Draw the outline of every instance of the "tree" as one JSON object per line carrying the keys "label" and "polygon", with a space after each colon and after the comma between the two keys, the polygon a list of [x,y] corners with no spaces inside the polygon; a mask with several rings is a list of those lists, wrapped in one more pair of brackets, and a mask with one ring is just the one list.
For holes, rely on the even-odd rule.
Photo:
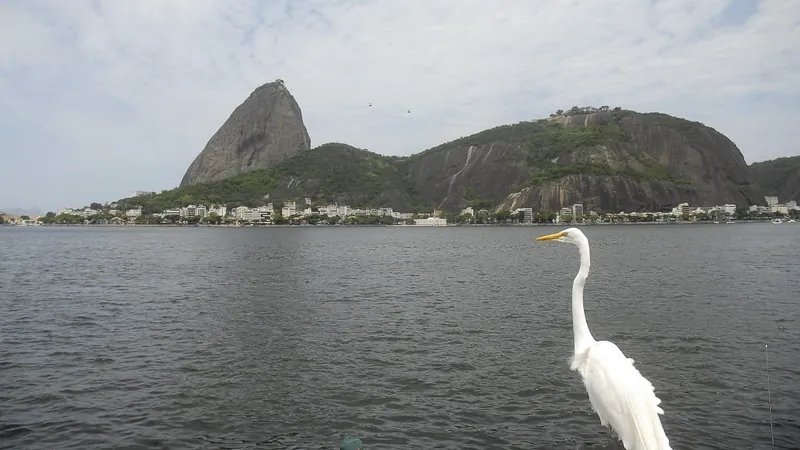
{"label": "tree", "polygon": [[103,209],[103,205],[99,203],[95,202],[92,202],[90,205],[90,209],[98,210],[102,210]]}
{"label": "tree", "polygon": [[555,213],[548,211],[543,211],[535,214],[533,220],[537,223],[552,223],[555,217]]}
{"label": "tree", "polygon": [[50,224],[55,222],[55,220],[56,216],[54,212],[47,212],[44,217],[42,217],[41,221],[45,224]]}
{"label": "tree", "polygon": [[559,109],[556,111],[556,115],[563,115],[564,113],[565,112],[561,109]]}
{"label": "tree", "polygon": [[735,216],[737,220],[745,220],[749,218],[750,212],[749,214],[749,209],[744,207],[737,207],[735,212]]}
{"label": "tree", "polygon": [[609,106],[605,105],[599,108],[600,111],[607,111],[609,110]]}
{"label": "tree", "polygon": [[0,215],[0,225],[4,224],[5,223],[4,216],[2,215]]}
{"label": "tree", "polygon": [[495,215],[495,220],[499,222],[506,222],[510,219],[511,215],[510,211],[504,210],[500,210],[502,211],[498,211]]}
{"label": "tree", "polygon": [[19,217],[21,218],[20,219],[24,221],[26,221],[30,220],[30,217],[27,215],[23,215]]}
{"label": "tree", "polygon": [[222,218],[215,212],[211,212],[203,221],[211,224],[218,224],[222,222]]}

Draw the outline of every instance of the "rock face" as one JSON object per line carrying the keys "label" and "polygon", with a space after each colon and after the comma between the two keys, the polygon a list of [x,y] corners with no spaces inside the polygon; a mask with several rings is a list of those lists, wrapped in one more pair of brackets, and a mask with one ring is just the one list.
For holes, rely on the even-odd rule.
{"label": "rock face", "polygon": [[[271,186],[273,195],[315,197],[353,202],[353,206],[405,208],[431,206],[453,212],[470,205],[497,210],[531,207],[536,211],[553,211],[577,203],[599,212],[665,210],[685,201],[696,207],[732,203],[742,206],[763,202],[762,186],[756,184],[739,149],[726,136],[703,124],[658,113],[642,113],[614,108],[578,108],[544,119],[497,127],[403,158],[360,155],[361,150],[338,144],[309,155],[310,141],[298,105],[280,80],[260,86],[234,111],[187,170],[180,186],[226,179],[260,169],[275,169],[269,177],[286,181],[287,187]],[[339,179],[327,173],[340,166],[351,173]],[[792,187],[780,196],[789,198],[800,194]]]}
{"label": "rock face", "polygon": [[470,194],[493,205],[499,204],[509,193],[511,187],[526,180],[529,176],[529,170],[524,163],[525,153],[519,145],[502,142],[474,145],[456,145],[440,149],[435,149],[409,158],[409,176],[415,191],[419,192],[425,199],[443,209],[453,210],[467,206],[470,200]]}
{"label": "rock face", "polygon": [[786,157],[750,164],[750,170],[757,183],[765,195],[778,196],[779,202],[785,202],[793,200],[800,202],[800,156]]}
{"label": "rock face", "polygon": [[303,122],[300,107],[280,79],[255,89],[245,101],[237,107],[226,121],[210,139],[205,147],[188,168],[180,184],[184,186],[229,178],[255,170],[270,168],[285,160],[310,149],[310,138]]}
{"label": "rock face", "polygon": [[713,205],[731,203],[746,205],[759,199],[761,194],[753,181],[741,152],[728,138],[706,125],[656,113],[643,114],[630,111],[605,111],[556,117],[548,121],[528,122],[493,129],[437,147],[410,158],[409,174],[418,192],[444,209],[451,210],[465,207],[476,198],[488,201],[497,210],[521,207],[552,211],[582,202],[586,208],[605,211],[643,211],[660,210],[687,201],[692,205]]}

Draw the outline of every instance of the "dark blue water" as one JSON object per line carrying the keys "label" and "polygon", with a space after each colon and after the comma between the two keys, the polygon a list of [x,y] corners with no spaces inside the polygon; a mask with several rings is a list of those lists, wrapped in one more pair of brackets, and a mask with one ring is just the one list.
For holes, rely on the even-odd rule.
{"label": "dark blue water", "polygon": [[[532,238],[555,228],[284,228],[262,229],[91,228],[5,227],[0,234],[0,447],[24,449],[333,448],[344,434],[358,435],[371,448],[535,449],[620,448],[593,414],[578,374],[567,369],[572,346],[569,287],[579,264],[576,248],[565,244],[535,242]],[[593,267],[586,289],[587,317],[595,338],[614,340],[654,385],[666,412],[662,421],[675,449],[768,449],[770,438],[764,344],[768,344],[776,448],[796,448],[800,439],[800,304],[798,298],[800,227],[793,224],[720,225],[700,226],[598,226],[584,228],[592,243]]]}

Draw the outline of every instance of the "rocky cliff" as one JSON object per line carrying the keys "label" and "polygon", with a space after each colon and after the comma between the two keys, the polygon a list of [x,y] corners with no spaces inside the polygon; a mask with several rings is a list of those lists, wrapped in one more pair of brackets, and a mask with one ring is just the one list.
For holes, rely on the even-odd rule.
{"label": "rocky cliff", "polygon": [[406,158],[385,157],[341,144],[324,145],[309,153],[310,140],[296,102],[279,80],[258,88],[233,113],[191,165],[180,186],[185,187],[206,182],[207,188],[171,192],[182,203],[204,200],[215,202],[255,201],[268,193],[274,201],[309,197],[319,201],[349,202],[351,206],[388,207],[406,210],[432,206],[453,212],[470,205],[504,211],[521,207],[552,211],[577,203],[598,211],[647,211],[668,209],[682,202],[708,206],[731,203],[743,206],[762,201],[761,187],[755,183],[739,149],[726,136],[703,124],[658,113],[642,113],[614,108],[573,107],[570,111],[553,114],[549,118],[496,127],[441,145]]}
{"label": "rocky cliff", "polygon": [[255,89],[245,101],[237,107],[226,121],[210,139],[205,147],[188,168],[180,184],[184,186],[229,178],[255,170],[270,168],[285,160],[310,149],[310,138],[303,122],[300,107],[280,79]]}
{"label": "rocky cliff", "polygon": [[[750,167],[751,173],[764,195],[770,195],[777,196],[782,203],[793,200],[800,202],[800,156],[785,157],[772,160],[754,163]],[[759,204],[764,204],[760,200]]]}
{"label": "rocky cliff", "polygon": [[547,119],[494,128],[429,150],[409,158],[409,175],[416,190],[429,200],[448,210],[462,208],[478,199],[499,209],[523,207],[552,211],[576,203],[583,203],[587,209],[610,211],[636,211],[668,208],[684,201],[694,205],[713,205],[727,203],[745,205],[759,199],[759,190],[754,184],[741,152],[728,138],[703,124],[656,113],[644,114],[626,110],[602,111],[587,108],[585,113],[561,114]]}

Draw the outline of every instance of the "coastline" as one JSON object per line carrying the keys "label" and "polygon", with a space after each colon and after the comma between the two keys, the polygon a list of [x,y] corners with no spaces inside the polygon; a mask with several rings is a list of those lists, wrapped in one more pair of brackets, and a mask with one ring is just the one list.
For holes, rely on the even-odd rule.
{"label": "coastline", "polygon": [[0,227],[27,228],[53,227],[74,228],[351,228],[374,227],[423,228],[484,227],[547,227],[560,226],[564,227],[573,226],[583,227],[588,226],[612,226],[619,225],[623,226],[646,225],[654,226],[659,225],[675,226],[706,225],[729,225],[771,223],[769,220],[737,220],[734,224],[729,224],[724,222],[716,223],[709,221],[683,222],[624,222],[602,223],[584,223],[580,224],[566,223],[549,223],[477,224],[448,224],[444,226],[426,226],[398,224],[397,225],[365,224],[332,225],[324,224],[317,225],[261,224],[238,225],[232,224],[198,224],[194,225],[172,224],[46,224],[21,226],[9,224],[0,225]]}

